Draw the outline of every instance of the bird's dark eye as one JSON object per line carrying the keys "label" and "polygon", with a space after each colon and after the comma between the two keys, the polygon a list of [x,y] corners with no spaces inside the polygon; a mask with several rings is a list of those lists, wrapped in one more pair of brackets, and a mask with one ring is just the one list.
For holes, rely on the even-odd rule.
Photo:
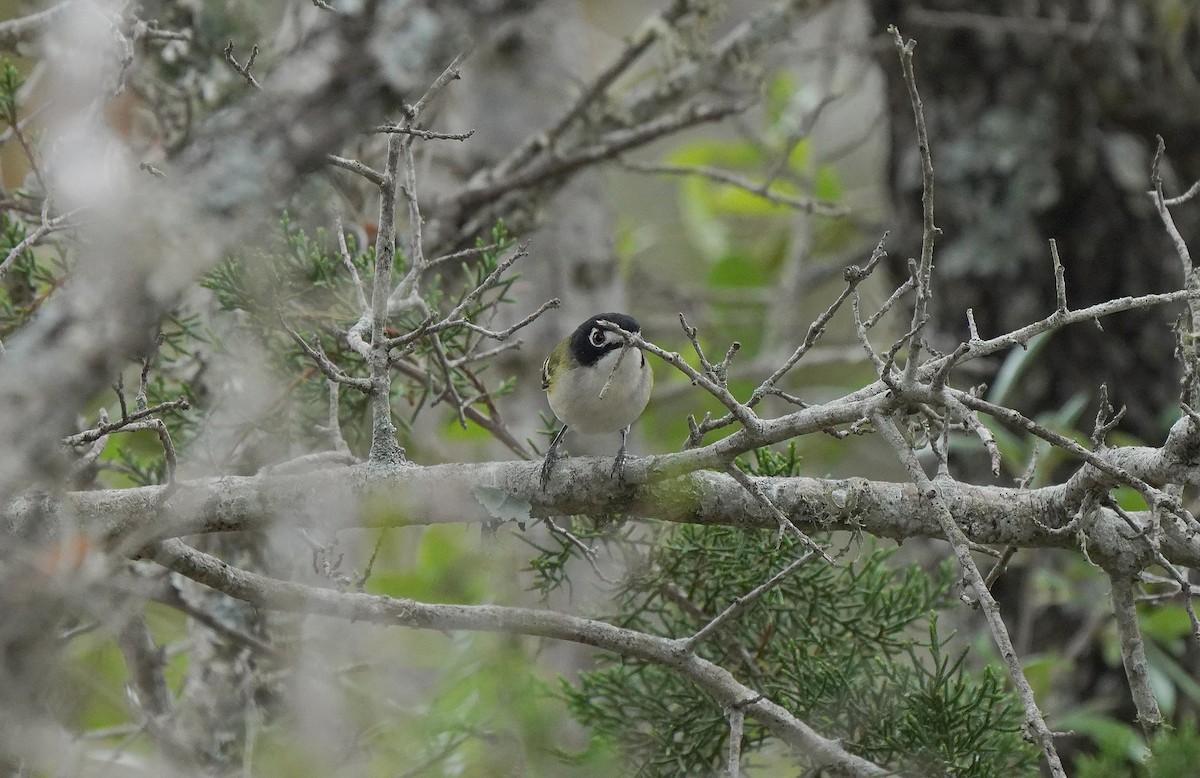
{"label": "bird's dark eye", "polygon": [[598,328],[593,328],[589,337],[591,344],[596,347],[601,347],[605,345],[605,330]]}

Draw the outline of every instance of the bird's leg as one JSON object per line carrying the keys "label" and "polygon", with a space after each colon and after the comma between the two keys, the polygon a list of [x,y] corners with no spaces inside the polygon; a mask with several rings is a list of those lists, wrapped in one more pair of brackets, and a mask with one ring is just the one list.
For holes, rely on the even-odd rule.
{"label": "bird's leg", "polygon": [[620,482],[624,483],[624,471],[627,449],[627,438],[631,425],[621,429],[621,444],[615,460],[612,471],[613,476]]}
{"label": "bird's leg", "polygon": [[543,491],[547,488],[548,482],[552,472],[554,463],[558,455],[558,447],[560,442],[568,428],[566,424],[559,429],[546,452],[541,471],[540,484]]}

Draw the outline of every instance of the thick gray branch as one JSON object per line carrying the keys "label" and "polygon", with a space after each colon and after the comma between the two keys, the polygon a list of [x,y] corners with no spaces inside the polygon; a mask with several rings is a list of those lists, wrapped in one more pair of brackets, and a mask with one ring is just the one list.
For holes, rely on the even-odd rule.
{"label": "thick gray branch", "polygon": [[[282,476],[265,475],[177,482],[165,504],[159,506],[165,487],[75,492],[58,497],[24,497],[0,515],[8,531],[29,538],[79,530],[116,541],[130,551],[150,541],[196,533],[265,528],[274,524],[329,527],[365,526],[364,513],[369,513],[371,527],[487,522],[493,518],[478,495],[505,493],[511,505],[528,504],[531,516],[618,513],[635,518],[777,530],[778,519],[728,475],[702,471],[655,483],[630,483],[624,491],[613,488],[610,459],[573,458],[562,463],[564,488],[543,492],[538,485],[538,464],[507,462],[409,467],[384,475],[361,466]],[[1143,569],[1154,561],[1154,551],[1113,512],[1100,508],[1084,534],[1051,532],[1067,523],[1063,486],[1026,490],[961,484],[945,501],[967,538],[984,544],[1085,549],[1091,559],[1107,568],[1126,571]],[[833,480],[799,477],[755,479],[767,496],[801,531],[858,530],[894,539],[943,536],[928,501],[920,500],[914,485],[861,479]],[[1161,553],[1177,565],[1200,565],[1200,540],[1165,532]],[[1146,512],[1131,515],[1145,526],[1152,520]]]}

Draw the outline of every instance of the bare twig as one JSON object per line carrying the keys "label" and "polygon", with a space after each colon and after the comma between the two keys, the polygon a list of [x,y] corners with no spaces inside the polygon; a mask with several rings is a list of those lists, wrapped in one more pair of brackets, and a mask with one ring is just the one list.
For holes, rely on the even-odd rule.
{"label": "bare twig", "polygon": [[384,173],[376,170],[365,164],[360,161],[346,158],[331,154],[327,154],[326,159],[329,163],[357,174],[365,178],[369,181],[377,186],[383,186],[386,182]]}
{"label": "bare twig", "polygon": [[694,175],[737,188],[759,197],[768,202],[787,207],[799,212],[830,217],[846,216],[850,211],[843,205],[818,199],[799,197],[787,194],[771,189],[769,180],[757,183],[727,170],[703,166],[694,167],[644,163],[622,160],[622,166],[632,171],[651,174],[676,175],[685,176]]}
{"label": "bare twig", "polygon": [[41,224],[12,248],[0,263],[0,279],[6,275],[14,261],[19,258],[28,250],[48,234],[75,226],[70,220],[79,213],[81,209],[76,209],[49,219],[46,210],[50,204],[47,199],[43,212]]}
{"label": "bare twig", "polygon": [[845,269],[843,276],[847,284],[837,299],[810,325],[804,340],[784,363],[756,388],[746,403],[748,407],[753,407],[774,388],[776,383],[810,350],[824,332],[828,323],[848,297],[853,294],[860,283],[868,277],[875,268],[887,255],[882,246],[887,237],[886,232],[873,251],[865,267],[850,266]]}
{"label": "bare twig", "polygon": [[473,185],[468,186],[447,201],[446,206],[458,210],[476,209],[512,191],[524,189],[562,178],[586,166],[616,158],[622,153],[683,129],[705,123],[714,122],[743,111],[746,107],[741,104],[710,105],[705,103],[692,103],[672,114],[665,115],[627,129],[615,130],[601,137],[594,143],[559,157],[550,157],[512,174],[495,180],[484,179]]}
{"label": "bare twig", "polygon": [[1139,625],[1133,590],[1133,582],[1123,577],[1114,575],[1110,577],[1111,587],[1111,600],[1119,638],[1122,658],[1139,722],[1148,736],[1152,736],[1164,723],[1149,677],[1149,669]]}
{"label": "bare twig", "polygon": [[749,430],[761,430],[762,420],[749,408],[738,401],[727,388],[719,384],[714,378],[697,370],[683,360],[679,353],[666,351],[644,339],[639,334],[627,332],[611,322],[599,322],[600,326],[617,333],[629,343],[664,360],[685,374],[695,384],[706,390],[725,406],[738,421]]}
{"label": "bare twig", "polygon": [[1056,313],[1063,314],[1067,313],[1068,309],[1066,293],[1065,274],[1060,258],[1056,240],[1051,238],[1049,242],[1054,272],[1056,299],[1057,303],[1056,308]]}
{"label": "bare twig", "polygon": [[1200,193],[1200,180],[1198,180],[1184,193],[1173,198],[1168,198],[1163,200],[1163,204],[1168,207],[1185,203],[1193,198]]}
{"label": "bare twig", "polygon": [[448,140],[465,141],[474,135],[475,131],[471,130],[464,133],[446,133],[411,127],[403,124],[394,124],[390,125],[381,125],[375,128],[376,133],[396,133],[408,135],[427,140]]}
{"label": "bare twig", "polygon": [[[1051,775],[1057,778],[1067,778],[1054,743],[1054,734],[1047,725],[1034,697],[1033,692],[999,611],[999,607],[972,557],[968,540],[956,523],[938,486],[929,480],[912,450],[892,420],[878,411],[872,417],[875,427],[891,446],[915,484],[923,499],[931,503],[940,526],[951,546],[962,571],[971,582],[1011,681],[1024,707],[1026,724],[1030,727],[1045,756]],[[953,482],[947,479],[941,483],[945,488],[953,488]]]}
{"label": "bare twig", "polygon": [[726,709],[730,725],[730,730],[727,763],[727,771],[730,778],[740,778],[741,774],[740,765],[741,742],[743,735],[745,714],[739,706],[732,706]]}
{"label": "bare twig", "polygon": [[845,750],[837,741],[825,738],[779,705],[741,684],[730,672],[694,654],[680,653],[676,641],[593,620],[542,610],[486,605],[428,604],[413,600],[341,591],[276,580],[236,568],[173,539],[145,549],[144,553],[155,561],[201,583],[264,609],[332,616],[347,620],[422,629],[482,631],[532,635],[590,645],[669,667],[695,683],[721,706],[736,705],[788,745],[804,753],[816,765],[837,765],[838,774],[850,778],[883,778],[890,772]]}
{"label": "bare twig", "polygon": [[264,89],[251,72],[252,67],[259,52],[257,44],[252,46],[251,54],[244,65],[239,64],[233,55],[234,47],[232,39],[224,49],[224,56],[227,63],[246,80],[249,85],[259,90]]}
{"label": "bare twig", "polygon": [[833,565],[833,561],[828,555],[823,548],[796,527],[789,517],[778,508],[754,478],[750,477],[733,463],[726,468],[726,473],[731,476],[765,508],[773,515],[779,525],[780,538],[784,534],[789,534],[827,562]]}
{"label": "bare twig", "polygon": [[581,91],[572,104],[546,131],[530,136],[495,167],[495,176],[504,176],[529,163],[540,150],[553,150],[564,133],[583,117],[588,108],[598,102],[610,86],[638,60],[660,36],[664,30],[670,30],[692,5],[688,0],[675,0],[669,8],[639,26],[638,32],[627,41],[625,46],[601,72]]}
{"label": "bare twig", "polygon": [[335,229],[337,233],[339,251],[344,266],[350,274],[354,288],[357,302],[360,312],[366,311],[369,307],[362,281],[349,250],[342,221],[340,210],[335,216]]}
{"label": "bare twig", "polygon": [[915,122],[922,174],[922,218],[923,228],[920,260],[915,280],[917,292],[911,327],[911,349],[906,362],[904,382],[910,385],[916,378],[916,370],[920,358],[921,344],[920,334],[927,320],[927,310],[932,291],[930,283],[933,266],[934,242],[939,231],[934,222],[934,174],[930,146],[924,118],[922,102],[918,90],[913,65],[914,40],[904,41],[897,27],[891,26],[889,30],[893,37],[895,46],[899,54],[902,67],[903,79],[907,87]]}
{"label": "bare twig", "polygon": [[328,380],[346,384],[364,393],[368,394],[372,392],[373,383],[370,379],[354,377],[347,374],[329,359],[321,347],[319,341],[315,338],[311,345],[301,336],[284,322],[282,326],[292,339],[318,367]]}
{"label": "bare twig", "polygon": [[706,624],[692,636],[684,641],[682,645],[689,652],[694,651],[697,645],[718,630],[738,617],[764,595],[813,558],[816,552],[810,549],[774,576],[746,594],[737,598],[720,614]]}
{"label": "bare twig", "polygon": [[102,436],[125,429],[131,424],[168,410],[187,410],[191,408],[188,399],[182,397],[175,400],[165,402],[128,414],[122,411],[122,417],[120,421],[102,423],[91,429],[63,438],[62,443],[68,446],[80,446],[97,440]]}

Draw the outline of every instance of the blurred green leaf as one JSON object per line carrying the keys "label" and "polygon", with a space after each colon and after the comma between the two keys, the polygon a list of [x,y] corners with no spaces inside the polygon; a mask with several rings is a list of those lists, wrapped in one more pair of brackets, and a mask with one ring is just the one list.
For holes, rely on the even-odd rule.
{"label": "blurred green leaf", "polygon": [[1129,724],[1114,719],[1108,716],[1082,710],[1078,710],[1056,717],[1053,727],[1057,730],[1069,730],[1092,741],[1101,752],[1122,759],[1141,763],[1149,754],[1149,750],[1143,740],[1139,730]]}

